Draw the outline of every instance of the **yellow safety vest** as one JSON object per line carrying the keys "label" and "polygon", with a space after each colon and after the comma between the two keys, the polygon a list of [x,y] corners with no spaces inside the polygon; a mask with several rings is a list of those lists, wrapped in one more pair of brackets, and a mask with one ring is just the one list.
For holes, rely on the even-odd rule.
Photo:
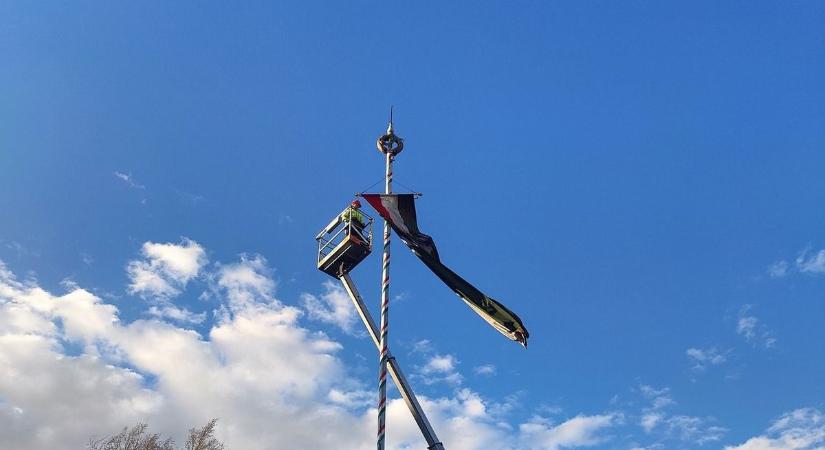
{"label": "yellow safety vest", "polygon": [[346,221],[353,221],[361,225],[365,225],[365,219],[363,214],[358,210],[354,208],[350,207],[344,212],[343,219]]}

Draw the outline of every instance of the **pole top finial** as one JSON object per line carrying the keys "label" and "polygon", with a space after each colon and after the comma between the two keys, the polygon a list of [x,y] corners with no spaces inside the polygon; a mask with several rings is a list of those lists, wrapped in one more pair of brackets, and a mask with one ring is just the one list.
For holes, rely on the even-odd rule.
{"label": "pole top finial", "polygon": [[403,139],[394,134],[393,119],[393,108],[391,105],[390,116],[386,133],[378,138],[376,145],[378,150],[384,154],[388,154],[394,157],[403,150]]}

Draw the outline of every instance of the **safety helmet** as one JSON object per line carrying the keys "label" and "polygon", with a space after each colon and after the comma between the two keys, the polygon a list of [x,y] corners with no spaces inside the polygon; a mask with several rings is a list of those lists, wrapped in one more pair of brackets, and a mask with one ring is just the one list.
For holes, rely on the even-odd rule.
{"label": "safety helmet", "polygon": [[351,206],[355,208],[360,208],[361,206],[361,205],[360,201],[356,199],[352,201]]}

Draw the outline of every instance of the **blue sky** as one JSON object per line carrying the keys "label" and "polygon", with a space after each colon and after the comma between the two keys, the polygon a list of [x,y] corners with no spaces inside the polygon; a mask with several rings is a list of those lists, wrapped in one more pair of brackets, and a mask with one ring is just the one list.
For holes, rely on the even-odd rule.
{"label": "blue sky", "polygon": [[[407,143],[395,166],[396,181],[425,194],[418,201],[420,227],[435,238],[445,263],[519,314],[532,334],[529,350],[508,341],[484,324],[397,241],[394,249],[390,344],[421,395],[430,401],[448,448],[495,448],[509,429],[513,448],[818,448],[825,434],[825,233],[825,87],[825,5],[817,2],[622,2],[422,3],[322,2],[130,4],[87,2],[72,4],[0,4],[0,257],[5,266],[3,307],[20,306],[57,327],[48,333],[2,321],[5,336],[42,336],[51,356],[139,377],[132,389],[152,397],[152,408],[120,411],[101,434],[138,420],[165,421],[178,397],[172,369],[147,363],[112,334],[151,326],[209,347],[220,331],[259,309],[239,309],[238,290],[298,316],[283,323],[301,339],[284,341],[329,353],[339,371],[331,380],[320,374],[303,404],[307,409],[328,407],[330,389],[361,395],[340,413],[363,426],[365,437],[350,444],[371,446],[376,355],[328,277],[314,268],[314,234],[357,193],[383,177],[383,160],[373,146],[395,104],[396,131]],[[0,437],[23,448],[38,448],[47,441],[26,440],[47,424],[57,403],[38,403],[14,389],[14,374],[32,367],[7,356],[0,408],[9,423]],[[40,287],[58,305],[69,292],[88,292],[83,301],[109,315],[113,305],[124,331],[72,332],[64,309],[37,309],[27,300]],[[377,317],[380,262],[374,254],[352,274]],[[263,432],[216,403],[204,410],[252,436]],[[149,314],[150,307],[188,310],[196,322]],[[169,285],[169,291],[134,281],[141,267]],[[260,445],[218,427],[227,443],[254,449]],[[786,446],[791,428],[809,433],[807,446]],[[486,407],[483,416],[461,409],[477,397]],[[92,423],[62,431],[79,439],[94,429]],[[260,344],[261,352],[281,352],[290,366],[288,347]],[[256,276],[231,284],[232,269]],[[460,440],[477,431],[488,443]],[[243,335],[247,346],[259,348],[254,333]]]}

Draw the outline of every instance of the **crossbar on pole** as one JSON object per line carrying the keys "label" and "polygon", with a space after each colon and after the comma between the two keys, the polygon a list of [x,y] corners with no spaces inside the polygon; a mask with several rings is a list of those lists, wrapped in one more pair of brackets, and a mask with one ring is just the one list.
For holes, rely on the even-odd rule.
{"label": "crossbar on pole", "polygon": [[[388,370],[426,441],[429,450],[444,450],[444,446],[438,439],[414,393],[402,371],[398,362],[392,354],[388,352]],[[380,341],[376,325],[354,283],[347,273],[339,277],[354,305],[376,347],[380,349]]]}

